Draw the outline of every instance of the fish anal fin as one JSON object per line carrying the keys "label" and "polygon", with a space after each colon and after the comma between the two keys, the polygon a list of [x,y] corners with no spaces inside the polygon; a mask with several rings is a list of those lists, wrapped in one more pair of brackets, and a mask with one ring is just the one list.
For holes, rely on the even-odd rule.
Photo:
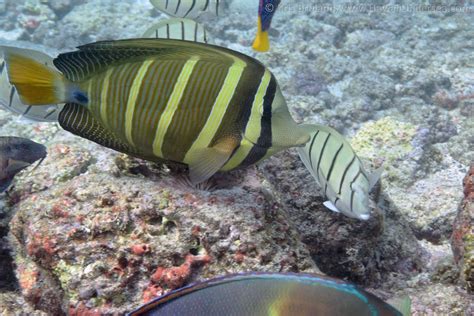
{"label": "fish anal fin", "polygon": [[85,106],[73,103],[67,103],[61,112],[60,112],[58,120],[62,128],[74,134],[85,138],[95,142],[101,145],[124,153],[138,156],[135,150],[127,143],[116,136],[102,125]]}
{"label": "fish anal fin", "polygon": [[193,185],[198,184],[208,179],[223,167],[239,144],[239,141],[237,137],[229,136],[219,140],[214,146],[195,150],[190,157],[188,162],[189,168],[189,177]]}

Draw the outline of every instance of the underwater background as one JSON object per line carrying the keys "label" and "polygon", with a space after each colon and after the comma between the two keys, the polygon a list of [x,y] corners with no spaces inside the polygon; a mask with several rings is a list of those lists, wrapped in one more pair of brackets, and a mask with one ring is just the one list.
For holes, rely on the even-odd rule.
{"label": "underwater background", "polygon": [[[48,156],[36,170],[19,174],[8,194],[0,195],[0,315],[110,314],[127,312],[153,297],[193,281],[241,271],[320,272],[358,284],[382,298],[410,295],[413,315],[473,315],[473,295],[474,235],[473,230],[474,190],[474,1],[282,1],[273,19],[270,35],[271,47],[268,53],[256,53],[251,47],[256,31],[258,1],[227,0],[221,16],[203,15],[196,20],[204,24],[213,43],[256,57],[275,74],[295,121],[329,125],[345,135],[370,170],[384,165],[380,188],[373,194],[378,209],[368,222],[351,219],[323,207],[324,196],[293,148],[271,157],[257,166],[218,175],[214,187],[194,190],[178,181],[179,171],[122,154],[61,130],[58,124],[32,122],[0,109],[0,136],[22,136],[48,146]],[[148,0],[0,0],[0,45],[30,47],[54,55],[94,41],[140,37],[151,25],[168,16],[156,10]]]}

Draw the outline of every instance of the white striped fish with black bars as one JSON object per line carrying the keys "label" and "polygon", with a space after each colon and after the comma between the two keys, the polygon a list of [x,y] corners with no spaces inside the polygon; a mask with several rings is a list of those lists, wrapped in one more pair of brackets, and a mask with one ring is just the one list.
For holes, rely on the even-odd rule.
{"label": "white striped fish with black bars", "polygon": [[159,10],[171,16],[183,18],[195,18],[204,12],[210,12],[218,16],[222,9],[222,1],[218,0],[150,0],[153,6]]}
{"label": "white striped fish with black bars", "polygon": [[[57,122],[59,113],[62,108],[62,105],[53,105],[42,107],[36,107],[23,104],[20,99],[14,86],[10,84],[6,65],[2,55],[0,57],[0,108],[13,113],[20,115],[24,118],[36,121],[51,122]],[[50,67],[54,67],[51,56],[38,52],[34,52],[37,58]]]}
{"label": "white striped fish with black bars", "polygon": [[204,43],[208,43],[209,41],[206,30],[203,25],[194,21],[189,19],[179,18],[170,18],[162,21],[154,25],[147,30],[143,35],[143,37],[148,38],[154,38],[173,39],[190,41]]}
{"label": "white striped fish with black bars", "polygon": [[326,207],[335,212],[340,212],[350,217],[359,219],[366,220],[370,217],[369,200],[369,193],[371,189],[379,179],[383,168],[378,169],[372,174],[368,174],[365,170],[361,161],[357,156],[350,145],[340,133],[329,127],[318,125],[310,125],[314,131],[311,135],[310,141],[303,147],[298,148],[299,155],[307,168],[319,184],[324,193],[329,200],[323,203]]}

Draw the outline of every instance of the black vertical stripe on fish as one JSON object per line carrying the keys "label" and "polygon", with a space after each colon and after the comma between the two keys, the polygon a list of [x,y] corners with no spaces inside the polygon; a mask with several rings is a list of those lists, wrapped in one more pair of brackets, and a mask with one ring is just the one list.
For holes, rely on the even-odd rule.
{"label": "black vertical stripe on fish", "polygon": [[196,2],[196,0],[193,0],[191,7],[189,9],[183,17],[185,17],[183,18],[187,17],[188,14],[192,11],[195,6]]}
{"label": "black vertical stripe on fish", "polygon": [[350,208],[350,212],[353,212],[353,200],[355,192],[355,191],[352,187],[353,183],[356,181],[358,177],[361,173],[360,167],[359,170],[356,175],[353,179],[349,185],[349,187],[351,191],[351,195]]}
{"label": "black vertical stripe on fish", "polygon": [[243,166],[250,165],[259,161],[265,156],[268,150],[272,145],[272,130],[271,125],[272,109],[272,105],[276,92],[277,84],[275,78],[272,73],[270,82],[263,100],[263,114],[261,120],[261,128],[260,135],[256,144],[252,148],[250,152],[247,156],[242,163]]}
{"label": "black vertical stripe on fish", "polygon": [[44,119],[46,119],[56,112],[56,109],[55,109],[51,111],[49,111],[49,113],[44,116]]}
{"label": "black vertical stripe on fish", "polygon": [[158,29],[156,29],[155,32],[155,37],[158,38],[159,38]]}
{"label": "black vertical stripe on fish", "polygon": [[309,150],[309,161],[312,168],[315,169],[313,168],[312,157],[313,157],[312,152],[313,146],[317,137],[319,133],[319,130],[318,130],[313,137],[313,138],[310,145]]}
{"label": "black vertical stripe on fish", "polygon": [[219,14],[219,0],[216,0],[216,16],[220,15]]}
{"label": "black vertical stripe on fish", "polygon": [[29,105],[23,114],[25,115],[31,110],[32,106],[30,105]]}
{"label": "black vertical stripe on fish", "polygon": [[346,167],[341,178],[341,180],[339,186],[338,195],[340,195],[342,191],[342,187],[346,176],[348,171],[354,162],[356,158],[356,157],[354,154],[350,162]]}
{"label": "black vertical stripe on fish", "polygon": [[184,24],[181,20],[180,25],[181,23],[181,39],[184,40],[185,40],[185,31]]}
{"label": "black vertical stripe on fish", "polygon": [[166,0],[165,7],[165,9],[168,9],[169,1],[170,0]]}
{"label": "black vertical stripe on fish", "polygon": [[170,36],[170,27],[168,23],[166,26],[166,30],[167,34],[166,36],[169,40]]}
{"label": "black vertical stripe on fish", "polygon": [[178,0],[177,3],[176,10],[175,11],[175,15],[176,15],[178,11],[181,4],[181,0]]}
{"label": "black vertical stripe on fish", "polygon": [[[162,151],[165,158],[170,158],[175,161],[183,161],[186,154],[190,149],[204,127],[212,111],[214,106],[222,106],[222,104],[214,104],[223,86],[229,67],[223,67],[212,62],[207,62],[201,61],[196,63],[188,81],[187,87],[183,92],[180,102],[172,118],[170,126],[166,132],[164,141],[162,147]],[[178,141],[180,146],[175,146]],[[193,111],[189,109],[200,109]]]}
{"label": "black vertical stripe on fish", "polygon": [[[197,41],[198,25],[196,22],[195,26],[194,35],[194,41]],[[204,41],[206,42],[205,35],[204,37]]]}
{"label": "black vertical stripe on fish", "polygon": [[203,9],[203,11],[206,11],[208,7],[209,3],[210,0],[206,0],[206,3]]}
{"label": "black vertical stripe on fish", "polygon": [[5,66],[5,61],[2,61],[0,65],[0,74],[2,74]]}
{"label": "black vertical stripe on fish", "polygon": [[12,107],[13,98],[15,94],[16,90],[16,88],[12,85],[10,90],[9,101],[9,107]]}
{"label": "black vertical stripe on fish", "polygon": [[335,162],[336,161],[339,154],[343,147],[343,145],[342,143],[336,152],[331,162],[331,163],[326,179],[327,177],[325,188],[325,194],[326,196],[327,187],[330,180],[331,175]]}
{"label": "black vertical stripe on fish", "polygon": [[317,164],[316,170],[318,181],[319,182],[321,183],[319,173],[319,169],[320,165],[325,149],[327,143],[331,135],[331,134],[328,133],[326,138],[323,144]]}

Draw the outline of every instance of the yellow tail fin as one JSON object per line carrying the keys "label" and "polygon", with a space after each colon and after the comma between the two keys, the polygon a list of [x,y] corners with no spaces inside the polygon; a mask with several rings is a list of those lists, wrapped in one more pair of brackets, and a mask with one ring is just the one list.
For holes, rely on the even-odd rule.
{"label": "yellow tail fin", "polygon": [[66,80],[61,73],[39,62],[32,58],[27,56],[29,50],[24,50],[17,48],[6,48],[3,49],[9,77],[10,83],[15,86],[22,103],[29,105],[41,105],[63,103],[66,101]]}
{"label": "yellow tail fin", "polygon": [[252,46],[254,50],[261,52],[267,52],[269,49],[270,45],[269,41],[268,32],[266,31],[262,32],[261,22],[261,18],[259,16],[258,21],[258,29],[257,34]]}

